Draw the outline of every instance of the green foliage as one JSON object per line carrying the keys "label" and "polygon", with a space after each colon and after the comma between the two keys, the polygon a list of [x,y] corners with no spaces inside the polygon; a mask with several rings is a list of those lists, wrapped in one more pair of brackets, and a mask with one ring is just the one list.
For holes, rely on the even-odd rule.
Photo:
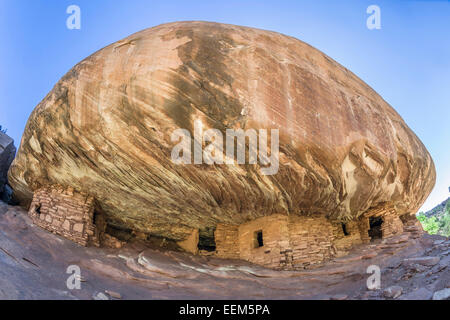
{"label": "green foliage", "polygon": [[428,218],[421,212],[417,217],[418,219],[421,223],[425,231],[430,234],[434,235],[438,234],[438,233],[440,229],[439,220],[434,216]]}
{"label": "green foliage", "polygon": [[440,234],[447,237],[450,237],[450,214],[447,214],[441,221],[441,229]]}
{"label": "green foliage", "polygon": [[7,132],[7,129],[2,129],[2,127],[0,124],[0,132],[5,133]]}
{"label": "green foliage", "polygon": [[440,235],[450,237],[450,202],[448,202],[446,206],[443,214],[428,217],[421,211],[417,217],[426,232],[433,235]]}
{"label": "green foliage", "polygon": [[444,236],[450,237],[450,202],[448,203],[447,204],[445,214],[441,217],[440,222],[440,234]]}

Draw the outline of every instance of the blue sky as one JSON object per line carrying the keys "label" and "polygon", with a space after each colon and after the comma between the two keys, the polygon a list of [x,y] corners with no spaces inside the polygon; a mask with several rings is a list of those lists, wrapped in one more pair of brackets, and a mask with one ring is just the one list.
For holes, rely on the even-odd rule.
{"label": "blue sky", "polygon": [[[202,1],[198,0],[171,1],[129,0],[125,1],[89,0],[0,0],[0,124],[8,129],[8,133],[19,144],[29,114],[64,74],[85,57],[107,45],[140,30],[163,23],[184,20],[204,20],[242,25],[271,30],[296,37],[319,49],[352,71],[373,88],[397,110],[430,151],[437,167],[437,184],[423,209],[429,209],[449,197],[450,175],[450,1],[377,1],[350,1],[293,0],[261,1],[252,0]],[[81,8],[81,30],[70,30],[66,28],[66,8],[73,3]],[[381,8],[381,30],[370,30],[366,27],[367,7],[374,4]]]}

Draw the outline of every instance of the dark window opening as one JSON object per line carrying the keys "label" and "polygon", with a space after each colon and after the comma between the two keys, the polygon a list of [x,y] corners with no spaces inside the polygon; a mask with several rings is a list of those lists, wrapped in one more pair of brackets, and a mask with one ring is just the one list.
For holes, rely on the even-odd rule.
{"label": "dark window opening", "polygon": [[264,246],[263,235],[263,231],[261,230],[256,232],[255,233],[255,248],[263,247]]}
{"label": "dark window opening", "polygon": [[39,206],[36,206],[34,210],[36,214],[37,213],[39,216],[41,213],[41,204],[37,205]]}
{"label": "dark window opening", "polygon": [[345,236],[349,236],[350,234],[347,229],[347,225],[344,223],[342,223],[342,229]]}
{"label": "dark window opening", "polygon": [[93,223],[94,225],[98,225],[99,223],[99,216],[100,216],[98,212],[95,210],[94,209],[93,218]]}
{"label": "dark window opening", "polygon": [[216,246],[214,237],[208,236],[203,236],[201,235],[199,236],[198,249],[201,250],[209,252],[213,252],[216,251]]}
{"label": "dark window opening", "polygon": [[382,237],[382,227],[383,221],[382,217],[371,217],[369,220],[370,225],[369,234],[372,240],[377,239],[381,239]]}

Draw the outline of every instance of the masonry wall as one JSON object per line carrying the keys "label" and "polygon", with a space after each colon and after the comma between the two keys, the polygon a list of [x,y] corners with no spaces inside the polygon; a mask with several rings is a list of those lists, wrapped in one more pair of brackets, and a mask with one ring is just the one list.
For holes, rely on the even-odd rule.
{"label": "masonry wall", "polygon": [[284,266],[288,268],[300,269],[303,268],[320,263],[332,257],[332,245],[334,237],[332,224],[323,216],[306,217],[292,216],[289,219],[289,228],[290,246],[292,250],[292,260]]}
{"label": "masonry wall", "polygon": [[419,221],[415,215],[407,214],[400,216],[400,218],[403,224],[403,230],[404,232],[409,234],[411,238],[419,238],[424,232],[422,224]]}
{"label": "masonry wall", "polygon": [[385,212],[383,216],[384,222],[382,226],[383,239],[384,238],[388,238],[397,235],[402,234],[404,230],[403,229],[403,224],[397,213],[395,209],[390,209]]}
{"label": "masonry wall", "polygon": [[71,188],[65,188],[58,186],[51,186],[53,187],[39,189],[34,194],[32,202],[29,211],[29,215],[36,225],[46,230],[66,238],[84,246],[91,244],[99,246],[99,236],[94,224],[94,199],[86,194],[76,192]]}
{"label": "masonry wall", "polygon": [[358,227],[360,234],[362,244],[363,243],[368,243],[372,240],[371,239],[369,235],[369,231],[370,227],[369,218],[365,216],[362,216],[357,222]]}
{"label": "masonry wall", "polygon": [[[369,234],[370,223],[369,218],[373,216],[381,216],[384,222],[381,227],[383,239],[403,232],[404,224],[393,209],[378,209],[356,220],[344,223],[330,220],[324,215],[306,216],[289,216],[276,214],[245,223],[239,226],[231,225],[218,225],[215,233],[216,251],[218,257],[246,260],[256,264],[275,269],[303,269],[326,261],[334,257],[346,255],[353,246],[371,241]],[[263,246],[258,245],[256,237],[257,232],[262,232],[263,238]]]}
{"label": "masonry wall", "polygon": [[[356,245],[364,243],[370,242],[370,238],[368,234],[369,226],[369,221],[366,217],[361,219],[344,223],[343,222],[335,221],[331,222],[332,227],[333,231],[333,246],[334,252],[336,256],[341,256],[346,255],[351,248]],[[344,226],[347,234],[345,234],[343,225]]]}
{"label": "masonry wall", "polygon": [[365,216],[369,218],[372,217],[382,217],[383,223],[381,227],[382,233],[382,238],[388,238],[403,233],[404,229],[404,225],[397,212],[394,208],[379,208],[375,209],[371,209]]}
{"label": "masonry wall", "polygon": [[239,226],[235,225],[219,224],[216,228],[214,236],[215,236],[216,250],[216,256],[229,259],[240,259],[240,252],[238,242],[239,244]]}
{"label": "masonry wall", "polygon": [[[239,241],[240,259],[246,260],[257,264],[266,266],[270,268],[280,268],[280,264],[286,264],[285,257],[287,250],[291,250],[289,239],[288,217],[284,215],[274,215],[266,217],[260,218],[239,226]],[[261,230],[263,237],[263,247],[258,247],[256,235]]]}
{"label": "masonry wall", "polygon": [[[341,250],[349,249],[352,245],[362,243],[359,222],[348,223],[348,230],[351,236],[345,237],[341,223],[332,224],[325,216],[306,217],[279,215],[273,215],[255,220],[238,226],[232,225],[218,225],[215,233],[216,253],[218,257],[247,260],[253,263],[275,269],[301,269],[324,262],[336,255],[336,246]],[[262,231],[263,239],[263,246],[258,246],[256,234]]]}

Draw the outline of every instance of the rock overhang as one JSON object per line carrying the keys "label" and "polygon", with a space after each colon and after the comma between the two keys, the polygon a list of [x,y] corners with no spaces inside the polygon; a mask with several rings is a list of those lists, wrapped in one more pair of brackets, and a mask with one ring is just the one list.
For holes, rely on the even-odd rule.
{"label": "rock overhang", "polygon": [[[432,190],[435,180],[434,164],[425,147],[397,113],[374,91],[352,73],[324,54],[299,40],[272,32],[229,25],[201,22],[180,22],[160,26],[139,32],[97,52],[80,63],[64,76],[30,116],[17,157],[9,174],[11,184],[24,203],[30,202],[34,191],[44,186],[55,184],[69,186],[92,195],[112,224],[182,241],[192,233],[192,229],[211,230],[219,223],[239,224],[276,213],[289,214],[326,214],[332,219],[352,220],[381,205],[396,207],[399,214],[415,213]],[[272,176],[261,176],[258,166],[242,165],[176,165],[171,161],[170,152],[174,145],[170,138],[173,131],[181,128],[193,133],[195,121],[200,119],[207,129],[278,129],[280,133],[279,172]]]}

